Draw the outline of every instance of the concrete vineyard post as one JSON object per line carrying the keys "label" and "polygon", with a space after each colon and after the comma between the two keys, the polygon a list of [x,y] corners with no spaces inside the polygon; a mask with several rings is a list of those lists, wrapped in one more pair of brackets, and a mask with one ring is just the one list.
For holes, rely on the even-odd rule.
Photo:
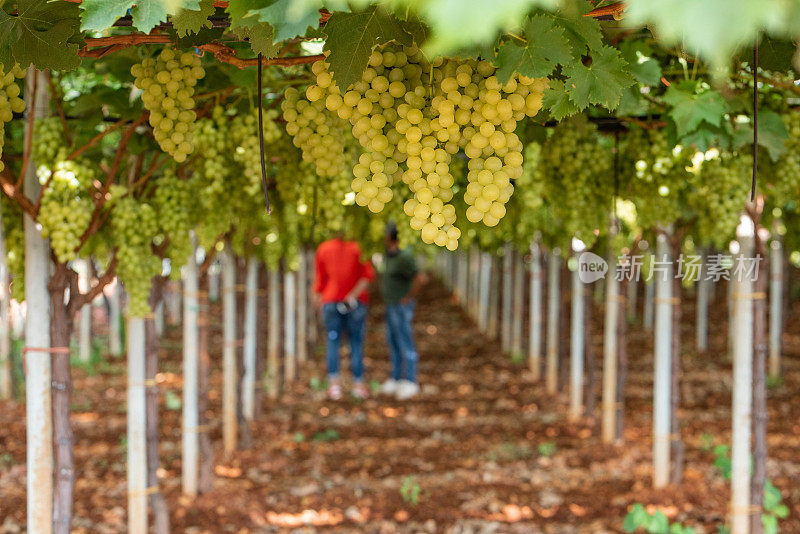
{"label": "concrete vineyard post", "polygon": [[305,363],[308,358],[308,303],[309,293],[307,256],[305,250],[301,250],[299,258],[299,266],[297,274],[297,357],[298,363]]}
{"label": "concrete vineyard post", "polygon": [[287,269],[284,275],[284,357],[285,380],[287,387],[297,378],[296,313],[296,273]]}
{"label": "concrete vineyard post", "polygon": [[146,436],[146,401],[145,378],[145,323],[142,317],[129,317],[127,321],[128,375],[127,446],[128,532],[132,534],[145,534],[148,529],[148,514]]}
{"label": "concrete vineyard post", "polygon": [[669,482],[670,446],[671,370],[672,312],[672,285],[673,269],[668,236],[662,232],[657,237],[657,252],[654,265],[655,305],[655,327],[653,411],[653,458],[654,468],[653,483],[655,488],[665,487]]}
{"label": "concrete vineyard post", "polygon": [[492,268],[492,259],[489,253],[483,252],[481,255],[481,267],[480,278],[479,301],[478,326],[480,331],[484,332],[488,329],[489,315],[489,296],[491,284]]}
{"label": "concrete vineyard post", "polygon": [[531,245],[531,264],[529,272],[530,288],[529,299],[529,328],[528,361],[533,380],[538,381],[541,377],[542,343],[542,327],[543,323],[542,310],[542,277],[541,250],[538,242],[534,241]]}
{"label": "concrete vineyard post", "polygon": [[[32,534],[49,534],[53,528],[53,431],[51,389],[50,317],[50,298],[48,288],[50,263],[49,244],[42,236],[36,222],[26,214],[24,218],[25,264],[25,293],[27,308],[25,338],[26,380],[27,484],[27,530]],[[34,118],[42,118],[48,114],[49,99],[47,78],[43,72],[29,66],[25,84],[26,118],[32,113]],[[34,199],[38,197],[41,186],[36,173],[36,164],[32,160],[24,177],[24,191],[27,197]],[[32,95],[34,84],[38,90]]]}
{"label": "concrete vineyard post", "polygon": [[191,236],[192,247],[189,259],[182,269],[184,291],[183,306],[183,352],[182,435],[181,459],[182,471],[182,492],[186,495],[193,497],[198,494],[199,456],[198,423],[199,419],[198,404],[199,391],[198,378],[199,355],[198,336],[199,286],[196,258],[197,238],[192,231]]}
{"label": "concrete vineyard post", "polygon": [[698,351],[704,351],[708,350],[708,311],[710,291],[710,280],[706,275],[705,265],[707,261],[707,255],[704,251],[701,257],[701,265],[699,275],[700,277],[697,283],[696,329],[696,342]]}
{"label": "concrete vineyard post", "polygon": [[275,399],[278,397],[280,384],[280,363],[279,359],[280,355],[280,334],[281,318],[280,313],[281,293],[280,274],[277,269],[269,269],[268,274],[268,336],[267,343],[268,347],[267,364],[268,380],[269,378],[268,393],[270,398]]}
{"label": "concrete vineyard post", "polygon": [[781,335],[783,324],[782,312],[783,300],[783,274],[784,264],[782,243],[777,235],[770,243],[770,271],[769,334],[769,376],[773,378],[780,376],[781,370]]}
{"label": "concrete vineyard post", "polygon": [[733,287],[732,298],[735,303],[734,307],[733,372],[731,456],[731,502],[730,513],[731,534],[750,534],[751,436],[753,389],[753,279],[746,274],[746,262],[752,261],[754,246],[754,229],[752,221],[748,217],[743,217],[736,233],[739,244],[739,254],[736,259],[736,264],[745,267],[739,274],[733,273],[730,282]]}
{"label": "concrete vineyard post", "polygon": [[236,272],[235,259],[228,245],[221,254],[222,281],[221,291],[223,314],[223,356],[222,360],[223,376],[222,408],[223,444],[225,453],[232,453],[237,447],[238,422],[236,409],[238,380],[237,365],[237,345]]}
{"label": "concrete vineyard post", "polygon": [[513,279],[512,302],[512,321],[510,347],[512,354],[522,357],[522,341],[525,281],[524,271],[525,267],[523,256],[514,251],[513,254]]}
{"label": "concrete vineyard post", "polygon": [[546,391],[551,394],[556,394],[558,386],[559,329],[560,287],[560,266],[561,260],[559,248],[554,248],[551,252],[547,266],[548,272],[548,316],[546,334]]}
{"label": "concrete vineyard post", "polygon": [[5,236],[5,230],[2,223],[2,206],[0,206],[0,399],[10,399],[13,392],[13,373],[11,355],[11,315],[10,274],[7,262],[7,252]]}
{"label": "concrete vineyard post", "polygon": [[606,281],[603,358],[602,414],[601,433],[603,442],[610,443],[616,439],[616,421],[618,346],[618,321],[626,319],[620,316],[620,303],[619,282],[615,274],[615,259],[613,254],[609,254],[609,267]]}
{"label": "concrete vineyard post", "polygon": [[[79,311],[79,330],[78,334],[79,358],[81,362],[88,363],[91,358],[91,328],[92,320],[91,316],[92,310],[92,302],[87,302]],[[90,274],[89,263],[88,259],[82,258],[76,261],[76,267],[78,271],[79,281],[79,288],[82,293],[89,291],[90,282],[89,278]]]}
{"label": "concrete vineyard post", "polygon": [[241,385],[241,401],[243,415],[246,421],[253,421],[255,410],[255,398],[256,366],[257,362],[256,355],[258,280],[259,262],[254,256],[247,259],[247,268],[245,282],[244,320],[243,347],[243,375]]}
{"label": "concrete vineyard post", "polygon": [[[571,324],[570,347],[570,399],[568,416],[570,420],[577,420],[583,413],[584,351],[584,307],[585,303],[584,294],[585,288],[583,283],[580,279],[579,267],[576,263],[575,269],[571,273]],[[574,237],[572,247],[575,260],[586,247],[585,245]]]}
{"label": "concrete vineyard post", "polygon": [[506,244],[504,247],[502,263],[502,293],[501,300],[502,318],[500,327],[501,343],[501,347],[503,351],[508,352],[510,347],[512,324],[512,301],[511,297],[512,293],[513,259],[513,252],[510,244]]}

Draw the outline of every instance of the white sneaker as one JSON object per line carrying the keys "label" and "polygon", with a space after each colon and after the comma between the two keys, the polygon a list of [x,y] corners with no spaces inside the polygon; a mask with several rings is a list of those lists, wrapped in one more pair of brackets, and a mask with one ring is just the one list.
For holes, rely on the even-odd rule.
{"label": "white sneaker", "polygon": [[420,392],[420,388],[418,384],[407,380],[400,380],[397,387],[396,396],[397,400],[406,400],[415,396]]}
{"label": "white sneaker", "polygon": [[382,394],[387,395],[392,395],[396,394],[398,389],[399,381],[389,378],[382,384],[380,390]]}

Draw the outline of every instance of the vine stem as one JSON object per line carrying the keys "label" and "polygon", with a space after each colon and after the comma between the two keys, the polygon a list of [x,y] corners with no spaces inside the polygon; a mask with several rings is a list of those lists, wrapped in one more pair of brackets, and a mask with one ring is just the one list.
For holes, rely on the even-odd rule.
{"label": "vine stem", "polygon": [[[131,46],[151,44],[170,44],[171,40],[167,34],[154,33],[156,34],[130,34],[86,39],[86,46],[79,51],[79,56],[98,58]],[[237,57],[233,49],[221,43],[211,42],[196,47],[213,55],[219,61],[227,63],[242,69],[258,65],[258,58],[244,59]],[[312,63],[325,57],[321,54],[317,55],[288,57],[279,57],[261,60],[262,65],[288,66],[301,64]]]}
{"label": "vine stem", "polygon": [[104,137],[114,131],[127,122],[127,119],[120,119],[113,124],[96,135],[84,145],[76,150],[66,158],[69,160],[75,159],[88,149],[95,145]]}

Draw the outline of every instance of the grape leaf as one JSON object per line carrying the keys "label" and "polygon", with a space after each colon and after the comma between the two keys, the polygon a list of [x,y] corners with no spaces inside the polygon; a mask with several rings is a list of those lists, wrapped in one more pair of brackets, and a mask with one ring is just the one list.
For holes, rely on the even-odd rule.
{"label": "grape leaf", "polygon": [[656,85],[660,82],[661,74],[661,68],[657,61],[651,58],[652,51],[647,43],[643,41],[623,41],[620,45],[620,51],[623,59],[628,63],[630,71],[637,82],[643,85]]}
{"label": "grape leaf", "polygon": [[591,104],[601,105],[609,109],[615,109],[619,103],[621,95],[624,89],[635,82],[627,70],[627,63],[620,57],[619,53],[615,48],[608,46],[603,46],[592,52],[590,65],[586,66],[580,61],[573,62],[563,67],[562,71],[568,79],[566,85],[571,99],[581,110]]}
{"label": "grape leaf", "polygon": [[568,63],[572,58],[572,51],[569,43],[563,34],[563,29],[555,26],[552,18],[541,15],[537,15],[530,18],[525,28],[526,42],[523,47],[510,40],[502,43],[498,52],[495,63],[499,70],[498,77],[502,84],[507,82],[515,72],[525,76],[536,78],[550,75],[558,63]]}
{"label": "grape leaf", "polygon": [[256,15],[259,21],[269,23],[274,29],[274,40],[278,42],[304,35],[309,27],[313,28],[319,26],[319,11],[312,6],[304,10],[292,9],[293,0],[274,0],[270,5],[257,9],[251,10],[250,14]]}
{"label": "grape leaf", "polygon": [[432,37],[424,48],[433,56],[453,52],[471,45],[480,45],[494,42],[498,31],[517,28],[525,15],[533,6],[540,6],[554,8],[557,2],[553,0],[433,0],[422,3],[422,14],[432,27]]}
{"label": "grape leaf", "polygon": [[[104,30],[112,26],[117,19],[126,15],[128,10],[131,10],[133,26],[143,32],[148,33],[157,25],[168,20],[168,8],[173,7],[176,2],[169,0],[84,0],[80,5],[82,12],[81,18],[82,20],[81,29],[87,31],[93,30],[98,31]],[[182,9],[191,10],[199,10],[199,0],[185,0],[180,3]]]}
{"label": "grape leaf", "polygon": [[545,91],[543,97],[543,108],[548,109],[551,115],[555,120],[559,121],[568,116],[574,115],[580,111],[577,105],[571,100],[564,84],[561,80],[554,79],[549,81],[549,86]]}
{"label": "grape leaf", "polygon": [[[788,151],[785,143],[788,138],[788,133],[781,117],[777,113],[766,110],[759,110],[758,125],[758,144],[766,149],[772,161],[776,161]],[[734,134],[734,146],[738,148],[743,146],[752,145],[753,135],[753,129],[751,123],[739,124]]]}
{"label": "grape leaf", "polygon": [[551,15],[557,24],[565,29],[564,34],[569,41],[575,53],[579,56],[586,52],[587,47],[592,50],[601,48],[603,44],[602,32],[598,21],[592,17],[582,16],[591,9],[591,5],[587,2],[579,0],[566,3],[557,11]]}
{"label": "grape leaf", "polygon": [[236,33],[239,37],[248,39],[252,50],[256,54],[262,54],[265,59],[276,57],[280,48],[274,41],[274,30],[270,24],[262,22],[250,27],[242,27],[236,30]]}
{"label": "grape leaf", "polygon": [[215,9],[213,0],[199,0],[199,10],[192,10],[183,8],[170,18],[174,29],[179,37],[184,37],[190,33],[195,34],[204,28],[210,29],[212,26],[211,22],[207,18],[215,13]]}
{"label": "grape leaf", "polygon": [[373,46],[384,44],[394,40],[404,45],[412,45],[411,35],[405,31],[397,19],[374,5],[363,11],[351,13],[334,13],[327,22],[324,30],[327,37],[324,49],[330,52],[328,59],[336,83],[343,89],[359,80],[367,64]]}
{"label": "grape leaf", "polygon": [[704,120],[718,127],[728,109],[727,103],[717,91],[707,90],[697,95],[693,89],[693,85],[673,84],[666,92],[663,98],[666,103],[672,106],[669,115],[676,124],[678,137],[683,137],[688,133],[693,131]]}
{"label": "grape leaf", "polygon": [[698,151],[705,151],[714,146],[724,150],[730,146],[731,142],[730,133],[725,124],[721,127],[702,121],[695,130],[684,136],[676,139],[676,143],[689,146],[694,144]]}
{"label": "grape leaf", "polygon": [[0,8],[0,64],[12,65],[17,62],[24,68],[31,64],[40,69],[69,70],[77,68],[82,60],[78,56],[78,50],[82,39],[79,31],[78,10],[75,4],[63,2],[49,2],[45,0],[20,0],[17,5],[17,15],[12,17]]}
{"label": "grape leaf", "polygon": [[80,4],[81,12],[81,29],[85,31],[101,31],[111,27],[118,18],[126,15],[128,9],[135,3],[131,0],[85,0]]}
{"label": "grape leaf", "polygon": [[231,22],[230,25],[231,30],[235,30],[239,28],[255,26],[259,21],[258,16],[252,11],[263,7],[263,2],[259,0],[239,0],[229,3],[226,9]]}

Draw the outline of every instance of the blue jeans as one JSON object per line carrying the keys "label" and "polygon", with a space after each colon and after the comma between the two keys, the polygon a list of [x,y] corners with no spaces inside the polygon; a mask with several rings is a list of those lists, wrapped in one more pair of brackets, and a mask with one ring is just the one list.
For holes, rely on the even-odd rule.
{"label": "blue jeans", "polygon": [[416,303],[413,301],[406,304],[387,304],[386,309],[387,342],[390,350],[391,378],[395,380],[408,380],[416,383],[418,355],[415,347],[412,324]]}
{"label": "blue jeans", "polygon": [[339,350],[342,336],[346,331],[351,349],[350,361],[354,380],[362,382],[364,373],[363,358],[363,340],[365,332],[365,323],[367,315],[367,306],[359,301],[356,308],[344,315],[338,311],[335,303],[326,303],[323,307],[323,316],[327,333],[326,356],[329,378],[336,378],[339,374]]}

